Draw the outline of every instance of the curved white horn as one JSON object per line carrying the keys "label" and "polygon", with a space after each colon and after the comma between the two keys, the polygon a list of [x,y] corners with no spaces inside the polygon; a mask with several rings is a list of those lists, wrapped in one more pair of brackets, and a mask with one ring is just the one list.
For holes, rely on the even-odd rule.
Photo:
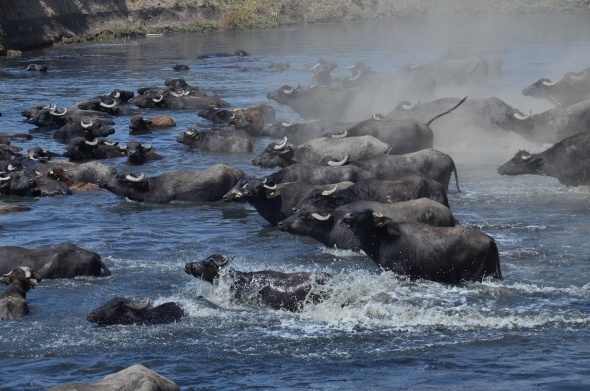
{"label": "curved white horn", "polygon": [[14,167],[12,164],[9,164],[7,168],[9,172],[10,171],[15,171],[17,169],[15,165]]}
{"label": "curved white horn", "polygon": [[96,138],[92,141],[85,140],[85,144],[87,145],[94,146],[98,145],[98,139]]}
{"label": "curved white horn", "polygon": [[183,91],[183,95],[186,96],[190,95],[191,91],[189,90],[185,91]]}
{"label": "curved white horn", "polygon": [[361,70],[357,70],[353,71],[353,76],[347,79],[350,81],[354,81],[358,79],[361,76],[362,72]]}
{"label": "curved white horn", "polygon": [[108,108],[114,108],[116,106],[116,102],[115,101],[111,104],[108,104],[101,101],[99,104],[101,107]]}
{"label": "curved white horn", "polygon": [[130,175],[126,175],[125,178],[126,179],[131,182],[140,182],[143,180],[145,176],[143,172],[138,176],[137,177]]}
{"label": "curved white horn", "polygon": [[185,132],[185,134],[192,137],[193,136],[197,133],[196,132],[190,129],[187,129]]}
{"label": "curved white horn", "polygon": [[292,120],[289,122],[284,121],[280,124],[284,127],[291,127],[293,125],[293,121]]}
{"label": "curved white horn", "polygon": [[317,220],[321,221],[325,221],[329,220],[332,216],[329,212],[326,216],[323,216],[317,213],[312,213],[311,216]]}
{"label": "curved white horn", "polygon": [[546,86],[552,86],[558,83],[558,81],[545,80],[541,82],[543,83],[542,84]]}
{"label": "curved white horn", "polygon": [[326,190],[321,193],[322,196],[326,196],[330,195],[336,191],[338,187],[338,185],[335,185],[333,189],[329,190]]}
{"label": "curved white horn", "polygon": [[64,116],[67,112],[68,111],[67,108],[63,107],[63,111],[62,112],[58,112],[56,106],[56,108],[50,111],[50,115],[51,114],[55,116]]}
{"label": "curved white horn", "polygon": [[163,96],[161,93],[158,98],[152,98],[152,101],[156,103],[158,103],[162,101],[163,100]]}
{"label": "curved white horn", "polygon": [[272,186],[269,186],[263,183],[263,187],[266,189],[272,190],[276,190],[277,186],[276,184]]}
{"label": "curved white horn", "polygon": [[171,89],[170,94],[175,97],[179,97],[184,96],[184,90],[182,90],[178,93],[172,90]]}
{"label": "curved white horn", "polygon": [[0,172],[0,181],[10,181],[11,179],[11,177],[5,172]]}
{"label": "curved white horn", "polygon": [[382,115],[384,114],[375,113],[377,114],[373,114],[373,119],[377,121],[384,121],[388,120]]}
{"label": "curved white horn", "polygon": [[293,87],[289,87],[288,89],[284,89],[283,92],[285,94],[289,95],[293,93],[294,89]]}
{"label": "curved white horn", "polygon": [[531,114],[530,115],[530,111],[529,114],[525,115],[518,113],[514,113],[514,117],[519,120],[525,120],[529,118]]}
{"label": "curved white horn", "polygon": [[407,110],[412,110],[418,103],[418,101],[414,99],[411,104],[406,104],[406,102],[403,102],[405,103],[401,105],[402,109]]}
{"label": "curved white horn", "polygon": [[280,143],[274,146],[274,150],[280,150],[284,148],[286,146],[287,142],[287,137],[285,136]]}
{"label": "curved white horn", "polygon": [[410,64],[407,66],[411,69],[415,69],[419,66],[418,62],[414,62]]}
{"label": "curved white horn", "polygon": [[114,146],[118,145],[118,142],[114,142],[104,141],[104,145],[110,146]]}
{"label": "curved white horn", "polygon": [[575,81],[580,80],[586,77],[587,75],[587,71],[585,70],[579,75],[570,75],[569,77],[570,79]]}
{"label": "curved white horn", "polygon": [[344,158],[340,161],[332,161],[332,160],[327,163],[330,166],[341,166],[345,164],[348,160],[350,157],[351,156],[347,153],[346,153]]}
{"label": "curved white horn", "polygon": [[343,130],[345,131],[341,134],[335,134],[331,135],[331,138],[345,138],[349,135],[348,134],[347,130]]}
{"label": "curved white horn", "polygon": [[89,122],[84,122],[84,120],[81,120],[81,124],[82,128],[86,129],[92,127],[93,125],[93,124],[92,120],[89,120]]}
{"label": "curved white horn", "polygon": [[113,97],[117,99],[120,98],[121,95],[119,91],[118,91],[114,93],[113,96]]}

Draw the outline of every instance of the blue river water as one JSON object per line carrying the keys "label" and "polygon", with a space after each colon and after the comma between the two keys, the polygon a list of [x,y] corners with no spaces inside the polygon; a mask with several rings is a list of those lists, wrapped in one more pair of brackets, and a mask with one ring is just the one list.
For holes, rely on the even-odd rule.
{"label": "blue river water", "polygon": [[[462,224],[477,226],[497,240],[505,280],[452,286],[424,281],[410,282],[397,279],[391,272],[378,273],[374,263],[362,254],[326,248],[312,239],[292,236],[271,226],[246,204],[148,204],[127,202],[108,192],[78,192],[70,196],[3,200],[30,206],[30,211],[0,216],[0,244],[34,248],[70,241],[99,253],[113,273],[110,277],[45,280],[27,296],[32,313],[23,320],[0,323],[0,390],[38,390],[68,382],[91,383],[139,362],[177,383],[184,390],[240,389],[316,390],[586,390],[590,388],[590,240],[590,196],[587,189],[568,189],[553,178],[537,176],[504,177],[495,171],[519,149],[542,150],[514,134],[460,128],[451,134],[437,132],[434,122],[435,148],[451,155],[457,164],[462,192],[450,191],[449,200],[453,213]],[[539,112],[552,107],[550,103],[522,96],[521,90],[541,77],[560,78],[565,72],[582,70],[590,65],[590,14],[557,13],[522,16],[463,16],[417,20],[361,22],[236,32],[217,32],[59,46],[27,53],[17,58],[0,58],[0,132],[34,134],[33,140],[12,143],[25,148],[37,145],[52,151],[63,151],[64,145],[23,121],[21,110],[40,103],[71,107],[78,101],[109,92],[115,88],[134,90],[180,76],[193,85],[212,89],[236,108],[265,102],[274,106],[279,118],[299,120],[293,111],[266,98],[267,93],[284,85],[311,84],[311,74],[296,69],[321,58],[340,64],[334,72],[349,76],[345,67],[361,60],[377,70],[396,71],[407,63],[431,61],[449,47],[505,50],[503,73],[469,95],[498,97],[524,112]],[[240,270],[325,271],[334,275],[331,298],[295,314],[234,303],[223,285],[217,288],[183,273],[184,264],[216,252],[234,256],[233,267]],[[177,127],[134,138],[153,145],[165,159],[140,167],[147,176],[178,170],[199,170],[224,161],[256,176],[274,171],[252,166],[251,159],[274,139],[256,139],[256,152],[244,155],[216,154],[191,149],[175,141],[189,126],[207,126],[195,111],[145,110],[145,114],[166,113],[176,119]],[[86,313],[116,295],[142,301],[149,297],[155,305],[168,301],[178,302],[190,314],[184,321],[172,325],[99,327],[86,321]],[[287,72],[237,72],[230,65],[263,69],[276,60],[292,64]],[[129,117],[116,117],[114,141],[128,142]],[[200,56],[239,49],[252,53],[246,58]],[[47,74],[24,71],[29,62],[49,65]],[[226,309],[206,308],[196,299],[200,294]],[[121,158],[104,161],[121,171],[129,168]],[[191,69],[180,74],[171,70],[174,63],[187,63]],[[395,107],[398,102],[382,102],[384,107]]]}

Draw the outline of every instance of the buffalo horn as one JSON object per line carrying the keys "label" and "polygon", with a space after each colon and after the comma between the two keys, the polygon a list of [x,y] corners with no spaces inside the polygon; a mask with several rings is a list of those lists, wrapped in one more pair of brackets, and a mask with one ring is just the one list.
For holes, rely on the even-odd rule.
{"label": "buffalo horn", "polygon": [[120,98],[120,94],[121,95],[119,91],[116,91],[113,95],[113,97],[117,99]]}
{"label": "buffalo horn", "polygon": [[108,108],[114,108],[116,106],[116,102],[114,100],[112,104],[108,104],[103,102],[102,100],[100,103],[99,103],[101,107]]}
{"label": "buffalo horn", "polygon": [[233,257],[226,259],[223,261],[216,261],[214,262],[215,266],[220,267],[225,265],[230,262],[231,259],[233,259]]}
{"label": "buffalo horn", "polygon": [[171,89],[170,94],[175,97],[180,97],[184,95],[184,90],[182,90],[178,93],[172,90]]}
{"label": "buffalo horn", "polygon": [[93,125],[93,124],[92,120],[89,120],[89,122],[85,122],[84,120],[81,120],[81,124],[82,128],[86,129],[92,127]]}
{"label": "buffalo horn", "polygon": [[341,134],[335,134],[331,135],[331,138],[344,138],[348,136],[348,134],[347,130],[343,130],[345,131]]}
{"label": "buffalo horn", "polygon": [[381,114],[375,113],[377,114],[373,114],[373,119],[377,121],[386,121],[386,118]]}
{"label": "buffalo horn", "polygon": [[274,146],[274,150],[280,150],[284,148],[286,146],[287,142],[287,137],[285,136],[282,141],[278,144]]}
{"label": "buffalo horn", "polygon": [[264,183],[263,182],[263,186],[265,189],[274,190],[278,187],[277,186],[276,184],[273,186],[269,186]]}
{"label": "buffalo horn", "polygon": [[294,89],[293,87],[288,87],[283,90],[283,93],[289,95],[293,93]]}
{"label": "buffalo horn", "polygon": [[92,141],[85,140],[85,144],[87,145],[94,146],[98,145],[98,139],[96,138]]}
{"label": "buffalo horn", "polygon": [[185,134],[189,136],[193,136],[197,133],[194,131],[189,129],[185,131]]}
{"label": "buffalo horn", "polygon": [[336,191],[338,187],[338,185],[335,185],[333,189],[329,190],[326,190],[321,193],[322,196],[326,196],[330,195]]}
{"label": "buffalo horn", "polygon": [[57,107],[54,108],[54,109],[50,111],[50,115],[51,114],[55,116],[64,116],[67,112],[68,111],[67,108],[63,107],[62,111],[60,112],[57,111]]}
{"label": "buffalo horn", "polygon": [[280,124],[284,127],[291,127],[293,125],[293,121],[292,120],[289,122],[284,121]]}
{"label": "buffalo horn", "polygon": [[344,158],[340,161],[334,161],[330,160],[327,164],[330,166],[341,166],[345,164],[348,160],[350,157],[351,156],[347,153],[346,153]]}
{"label": "buffalo horn", "polygon": [[11,164],[9,164],[7,168],[9,170],[7,171],[12,171],[16,170],[16,167]]}
{"label": "buffalo horn", "polygon": [[419,66],[418,62],[414,62],[410,64],[409,63],[409,68],[411,69],[415,69]]}
{"label": "buffalo horn", "polygon": [[558,81],[544,80],[542,82],[543,85],[548,86],[552,86],[556,84],[557,84]]}
{"label": "buffalo horn", "polygon": [[191,91],[189,90],[185,91],[183,91],[182,95],[185,96],[186,96],[190,95]]}
{"label": "buffalo horn", "polygon": [[104,141],[104,145],[110,146],[114,146],[118,145],[118,142],[112,142]]}
{"label": "buffalo horn", "polygon": [[348,79],[350,81],[354,81],[358,79],[361,76],[362,72],[361,70],[357,70],[353,71],[353,76]]}
{"label": "buffalo horn", "polygon": [[151,302],[149,298],[147,298],[145,303],[141,304],[137,304],[131,303],[126,304],[126,307],[130,309],[144,311],[142,310],[146,310],[149,307]]}
{"label": "buffalo horn", "polygon": [[383,214],[379,213],[375,213],[374,211],[373,216],[374,218],[378,218],[383,217]]}
{"label": "buffalo horn", "polygon": [[514,113],[514,117],[519,120],[525,120],[529,118],[530,114],[530,113],[526,115],[524,115],[520,113]]}
{"label": "buffalo horn", "polygon": [[575,81],[580,80],[586,77],[587,76],[587,72],[585,69],[581,74],[577,75],[573,74],[569,76],[570,79]]}
{"label": "buffalo horn", "polygon": [[156,103],[158,103],[162,101],[163,99],[163,95],[161,94],[160,93],[159,97],[155,98],[152,98],[152,101]]}
{"label": "buffalo horn", "polygon": [[125,176],[125,180],[126,179],[131,182],[139,182],[143,180],[145,176],[143,172],[138,176],[136,177],[130,174]]}
{"label": "buffalo horn", "polygon": [[317,213],[312,213],[311,216],[317,220],[324,221],[326,221],[330,219],[332,215],[329,213],[325,216],[323,216]]}
{"label": "buffalo horn", "polygon": [[11,179],[11,177],[5,172],[0,172],[0,181],[10,181]]}
{"label": "buffalo horn", "polygon": [[403,102],[402,106],[402,109],[407,110],[411,110],[417,106],[418,102],[419,101],[413,100],[411,104],[408,102]]}

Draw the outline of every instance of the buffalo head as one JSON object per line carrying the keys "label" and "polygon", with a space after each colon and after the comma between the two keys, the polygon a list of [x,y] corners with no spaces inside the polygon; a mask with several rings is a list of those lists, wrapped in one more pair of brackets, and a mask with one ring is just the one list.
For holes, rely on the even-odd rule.
{"label": "buffalo head", "polygon": [[197,262],[186,263],[184,269],[186,274],[190,274],[195,277],[211,283],[213,283],[219,276],[219,271],[221,267],[229,263],[232,258],[225,259],[222,255],[218,254],[213,254],[206,258]]}

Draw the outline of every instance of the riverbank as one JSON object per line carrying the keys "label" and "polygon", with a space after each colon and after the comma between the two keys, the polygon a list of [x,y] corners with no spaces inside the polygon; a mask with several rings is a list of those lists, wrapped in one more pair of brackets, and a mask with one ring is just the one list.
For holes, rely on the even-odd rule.
{"label": "riverbank", "polygon": [[217,0],[44,0],[0,0],[0,54],[6,54],[6,49],[24,50],[57,44],[96,40],[97,41],[119,39],[147,33],[194,32],[209,30],[264,28],[315,23],[330,23],[357,20],[408,18],[419,18],[448,13],[504,13],[508,14],[572,10],[590,10],[590,0],[497,0],[483,1],[461,0],[434,1],[430,0]]}

